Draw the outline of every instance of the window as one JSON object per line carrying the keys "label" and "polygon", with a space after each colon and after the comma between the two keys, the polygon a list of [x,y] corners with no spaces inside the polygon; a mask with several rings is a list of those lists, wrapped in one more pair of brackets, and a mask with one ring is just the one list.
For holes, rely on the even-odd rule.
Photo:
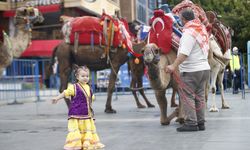
{"label": "window", "polygon": [[137,0],[142,4],[146,4],[146,0]]}
{"label": "window", "polygon": [[153,10],[158,7],[157,6],[156,0],[137,0],[136,7],[137,18],[136,19],[140,22],[146,24],[148,24],[149,20],[153,15]]}
{"label": "window", "polygon": [[156,7],[156,0],[149,0],[148,3],[148,7],[151,11],[152,10],[156,9],[157,5]]}
{"label": "window", "polygon": [[146,11],[145,7],[144,7],[141,5],[137,5],[137,19],[142,22],[145,23],[146,23],[147,19],[146,21]]}

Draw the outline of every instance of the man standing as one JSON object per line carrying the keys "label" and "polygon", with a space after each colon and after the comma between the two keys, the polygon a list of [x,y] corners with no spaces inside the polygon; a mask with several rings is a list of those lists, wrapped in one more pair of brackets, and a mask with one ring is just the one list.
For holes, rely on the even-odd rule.
{"label": "man standing", "polygon": [[210,68],[207,57],[208,57],[209,43],[208,45],[209,37],[205,27],[197,17],[196,19],[192,10],[187,8],[187,9],[182,10],[180,17],[181,21],[184,26],[183,30],[183,34],[180,40],[180,44],[177,57],[173,64],[166,66],[166,72],[171,73],[175,71],[179,67],[181,81],[189,88],[195,93],[193,94],[189,92],[185,91],[181,95],[181,100],[185,100],[183,103],[183,108],[185,117],[184,124],[182,127],[177,128],[177,131],[181,132],[186,131],[192,131],[205,130],[205,107],[201,107],[205,102],[205,83],[209,78]]}
{"label": "man standing", "polygon": [[53,74],[51,76],[51,81],[50,79],[51,83],[51,87],[54,88],[60,89],[59,88],[60,84],[59,71],[59,66],[57,57],[55,57],[55,61],[52,67],[53,68],[52,72],[53,70]]}
{"label": "man standing", "polygon": [[241,79],[240,66],[240,60],[238,54],[238,49],[239,48],[235,47],[233,49],[232,55],[230,61],[230,68],[232,72],[233,76],[233,94],[238,94],[238,89],[242,87],[240,87],[241,83]]}

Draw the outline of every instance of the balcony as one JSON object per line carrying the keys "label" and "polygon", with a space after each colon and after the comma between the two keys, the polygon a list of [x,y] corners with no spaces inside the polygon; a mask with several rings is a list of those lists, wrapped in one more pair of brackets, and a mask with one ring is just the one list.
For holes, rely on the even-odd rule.
{"label": "balcony", "polygon": [[43,6],[47,5],[60,4],[62,3],[62,0],[8,0],[8,2],[7,2],[10,7],[10,9],[15,10],[17,8],[25,6]]}

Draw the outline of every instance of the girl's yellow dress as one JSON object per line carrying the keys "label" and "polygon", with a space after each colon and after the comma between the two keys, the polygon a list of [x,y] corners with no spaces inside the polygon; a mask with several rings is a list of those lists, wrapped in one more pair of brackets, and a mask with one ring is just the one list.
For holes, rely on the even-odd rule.
{"label": "girl's yellow dress", "polygon": [[[99,138],[96,132],[96,128],[94,123],[93,116],[91,109],[91,104],[94,98],[94,96],[91,97],[93,98],[86,98],[87,102],[88,111],[88,115],[82,116],[84,115],[71,115],[69,111],[68,128],[68,133],[64,147],[65,150],[79,150],[84,149],[82,150],[100,149],[104,147],[105,146],[101,143]],[[88,84],[84,84],[78,83],[77,84],[71,85],[64,91],[66,97],[70,97],[69,96],[73,97],[76,95],[77,87],[79,92],[79,88],[83,92],[85,97],[89,97],[93,94],[90,92],[90,88]]]}

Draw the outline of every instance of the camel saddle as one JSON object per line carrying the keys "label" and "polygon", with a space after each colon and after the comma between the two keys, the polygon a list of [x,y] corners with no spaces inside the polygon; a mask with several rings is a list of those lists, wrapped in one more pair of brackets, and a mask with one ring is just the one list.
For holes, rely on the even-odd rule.
{"label": "camel saddle", "polygon": [[212,11],[207,11],[206,14],[209,21],[212,26],[212,33],[215,37],[217,41],[222,49],[222,53],[224,54],[225,52],[231,48],[231,35],[228,27],[225,26],[222,22],[218,20],[216,13]]}
{"label": "camel saddle", "polygon": [[[111,34],[110,36],[112,36],[112,41],[108,41],[110,42],[110,46],[114,47],[118,47],[121,43],[119,30],[117,30],[118,28],[118,24],[117,20],[114,19],[115,22],[112,22],[111,21],[107,22],[107,26],[104,26],[104,20],[101,18],[94,17],[90,16],[85,16],[81,17],[77,17],[70,20],[71,21],[67,23],[67,31],[62,33],[66,33],[68,32],[69,36],[69,41],[66,41],[66,43],[73,44],[76,42],[80,45],[107,45],[108,43],[107,34],[106,37],[104,32]],[[68,35],[64,34],[64,37]],[[111,27],[111,23],[112,23],[112,26]],[[112,30],[112,32],[109,31]],[[61,29],[64,30],[66,29]]]}
{"label": "camel saddle", "polygon": [[173,20],[169,16],[165,15],[163,10],[159,9],[154,11],[154,15],[151,19],[150,21],[151,27],[148,37],[149,43],[154,43],[160,48],[161,48],[162,53],[167,54],[171,49],[172,39],[172,35],[171,37],[173,31],[172,28],[173,24]]}
{"label": "camel saddle", "polygon": [[193,11],[195,15],[195,17],[200,19],[200,20],[205,26],[209,34],[211,30],[211,25],[209,23],[208,19],[207,19],[205,11],[198,5],[193,3],[192,1],[188,0],[183,0],[183,1],[175,6],[172,10],[172,11],[175,15],[179,16],[182,10],[186,8],[191,8]]}

